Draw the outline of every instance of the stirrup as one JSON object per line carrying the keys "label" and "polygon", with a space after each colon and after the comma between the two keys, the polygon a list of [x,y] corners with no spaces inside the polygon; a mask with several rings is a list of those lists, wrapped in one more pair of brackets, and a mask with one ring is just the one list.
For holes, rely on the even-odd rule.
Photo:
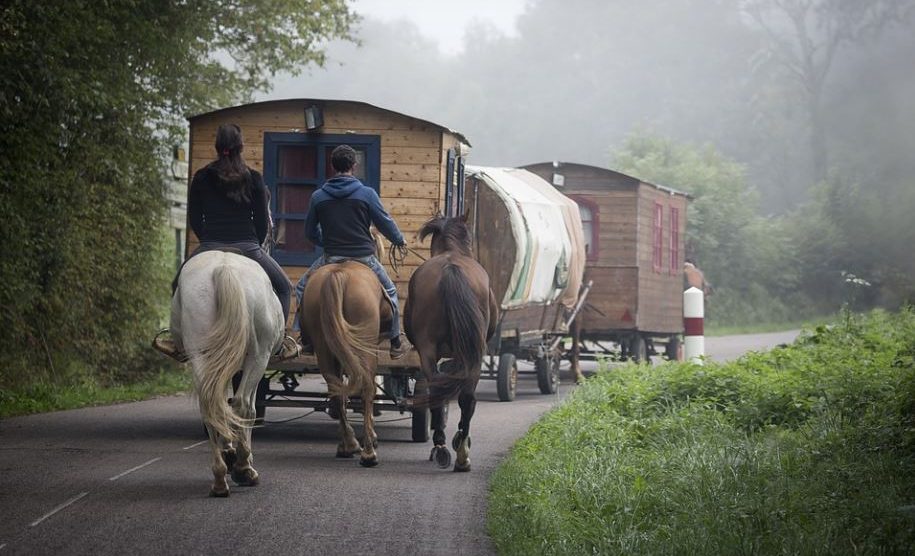
{"label": "stirrup", "polygon": [[166,328],[159,331],[152,341],[152,347],[158,351],[182,363],[186,363],[189,359],[188,355],[178,348],[173,339],[163,337],[164,334],[170,333],[170,329]]}
{"label": "stirrup", "polygon": [[271,356],[270,361],[271,363],[275,363],[298,357],[301,353],[301,347],[297,341],[289,335],[285,335],[280,347],[279,351]]}

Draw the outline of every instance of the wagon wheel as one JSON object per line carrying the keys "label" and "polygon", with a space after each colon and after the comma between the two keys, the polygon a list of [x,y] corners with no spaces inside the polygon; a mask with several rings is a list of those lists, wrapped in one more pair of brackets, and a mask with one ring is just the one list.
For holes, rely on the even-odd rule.
{"label": "wagon wheel", "polygon": [[548,355],[546,356],[537,358],[535,362],[535,369],[537,373],[538,386],[542,394],[554,394],[557,392],[560,380],[559,371],[559,358],[554,355]]}
{"label": "wagon wheel", "polygon": [[497,375],[496,379],[497,383],[497,392],[500,401],[511,401],[515,399],[518,372],[516,359],[514,354],[510,353],[504,353],[499,356],[499,361]]}
{"label": "wagon wheel", "polygon": [[647,344],[644,338],[639,335],[634,335],[629,342],[629,348],[628,350],[630,359],[637,363],[650,363],[650,360],[648,356],[648,351]]}
{"label": "wagon wheel", "polygon": [[412,441],[423,443],[429,441],[430,437],[431,417],[431,410],[427,407],[422,408],[415,408],[411,410],[412,416]]}
{"label": "wagon wheel", "polygon": [[679,353],[681,342],[679,335],[675,335],[670,337],[666,346],[665,353],[666,357],[671,361],[679,361]]}

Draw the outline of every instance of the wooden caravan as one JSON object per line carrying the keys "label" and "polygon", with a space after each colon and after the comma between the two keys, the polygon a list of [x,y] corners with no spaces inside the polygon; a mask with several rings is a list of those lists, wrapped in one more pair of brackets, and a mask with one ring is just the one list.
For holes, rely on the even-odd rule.
{"label": "wooden caravan", "polygon": [[[429,247],[416,245],[415,238],[420,226],[438,211],[454,215],[463,201],[457,193],[463,158],[469,151],[469,143],[461,134],[437,124],[360,102],[339,100],[296,99],[259,102],[220,110],[190,117],[190,175],[216,159],[214,146],[216,130],[223,123],[234,123],[240,126],[245,143],[243,155],[248,165],[262,173],[271,195],[271,208],[275,222],[273,256],[285,269],[294,284],[321,253],[321,249],[305,239],[304,222],[312,193],[334,174],[329,160],[332,149],[341,144],[350,144],[357,152],[356,177],[379,193],[383,203],[402,231],[409,245],[425,258],[429,256]],[[411,252],[398,274],[387,268],[402,301],[406,299],[409,277],[423,260]],[[186,253],[192,252],[199,242],[189,230]]]}
{"label": "wooden caravan", "polygon": [[[431,122],[359,102],[341,100],[295,99],[261,102],[217,110],[190,118],[190,175],[216,159],[214,145],[217,128],[226,122],[240,125],[245,143],[243,157],[249,166],[261,172],[271,195],[275,245],[271,253],[295,284],[322,250],[305,239],[304,222],[312,193],[334,174],[329,157],[334,147],[347,143],[357,151],[356,177],[377,191],[412,250],[398,274],[390,266],[386,269],[398,288],[401,304],[406,300],[410,275],[429,254],[429,246],[417,244],[417,233],[423,223],[438,212],[454,217],[463,207],[463,189],[456,186],[463,182],[463,159],[469,151],[469,142],[459,133]],[[259,417],[263,416],[265,407],[289,405],[323,408],[326,404],[325,392],[299,392],[295,375],[316,371],[316,358],[312,354],[274,366],[261,383],[255,405]],[[379,372],[385,374],[386,403],[375,406],[403,411],[409,377],[419,370],[418,356],[413,352],[393,363],[385,348],[379,349]],[[427,410],[413,412],[413,439],[424,442],[429,436],[429,416]],[[199,240],[189,230],[185,254],[195,250]]]}
{"label": "wooden caravan", "polygon": [[619,343],[624,355],[644,361],[658,343],[666,343],[668,355],[675,359],[683,326],[683,266],[688,194],[650,183],[613,170],[580,164],[545,162],[523,167],[548,181],[578,203],[582,219],[587,252],[585,279],[594,282],[587,302],[576,323],[581,339],[595,342],[610,341]]}
{"label": "wooden caravan", "polygon": [[495,378],[500,399],[507,401],[513,398],[516,369],[513,365],[516,357],[534,361],[541,393],[554,393],[558,385],[559,352],[555,348],[559,338],[568,332],[568,322],[579,299],[585,258],[581,220],[575,203],[558,192],[538,176],[522,169],[467,166],[465,186],[476,258],[489,274],[491,287],[500,305],[500,317],[497,332],[490,344],[490,354],[500,356],[498,370],[489,365],[490,378]]}

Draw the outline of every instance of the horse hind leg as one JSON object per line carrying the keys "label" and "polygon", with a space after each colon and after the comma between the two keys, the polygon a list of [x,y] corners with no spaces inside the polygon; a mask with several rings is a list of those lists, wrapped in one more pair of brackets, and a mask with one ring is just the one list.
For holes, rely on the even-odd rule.
{"label": "horse hind leg", "polygon": [[[354,430],[348,421],[346,411],[346,398],[344,394],[345,390],[342,379],[338,372],[339,364],[334,360],[335,373],[321,372],[328,386],[329,398],[327,412],[330,417],[338,421],[340,435],[341,439],[337,446],[336,457],[341,458],[351,458],[362,449],[356,438]],[[320,365],[323,370],[325,365]],[[321,360],[319,356],[319,365]]]}
{"label": "horse hind leg", "polygon": [[373,404],[376,385],[372,379],[366,381],[367,385],[363,388],[362,395],[364,425],[363,430],[363,444],[359,462],[362,467],[373,467],[378,465],[378,460],[375,448],[377,445],[377,436],[374,429],[374,409]]}
{"label": "horse hind leg", "polygon": [[452,446],[456,453],[456,459],[454,467],[454,471],[459,472],[466,472],[471,470],[470,451],[471,443],[469,427],[473,415],[475,411],[476,402],[475,393],[475,383],[473,388],[462,390],[459,399],[459,405],[461,409],[461,416],[458,430],[455,434],[452,440]]}
{"label": "horse hind leg", "polygon": [[341,439],[337,447],[336,457],[341,458],[352,458],[356,453],[361,451],[361,446],[356,438],[354,430],[348,421],[346,410],[346,402],[344,396],[336,395],[330,398],[329,414],[335,415],[338,421]]}
{"label": "horse hind leg", "polygon": [[[445,469],[451,466],[452,456],[446,445],[445,420],[444,407],[449,401],[445,392],[435,386],[432,378],[437,366],[433,357],[423,357],[421,352],[421,361],[424,375],[427,379],[424,384],[429,385],[425,393],[430,407],[433,448],[430,453],[429,460],[434,461],[439,468]],[[454,364],[452,359],[443,363],[442,373],[449,373],[449,366]]]}
{"label": "horse hind leg", "polygon": [[261,374],[246,370],[239,388],[233,400],[233,409],[247,424],[236,431],[238,440],[236,452],[237,456],[234,465],[229,465],[232,479],[238,486],[256,486],[259,482],[259,474],[253,467],[253,453],[251,447],[252,428],[248,426],[255,419],[254,396]]}
{"label": "horse hind leg", "polygon": [[208,424],[206,427],[209,439],[209,444],[211,451],[211,467],[214,477],[214,481],[210,491],[210,496],[215,497],[229,497],[229,487],[226,477],[230,463],[234,463],[235,452],[228,443],[224,443]]}

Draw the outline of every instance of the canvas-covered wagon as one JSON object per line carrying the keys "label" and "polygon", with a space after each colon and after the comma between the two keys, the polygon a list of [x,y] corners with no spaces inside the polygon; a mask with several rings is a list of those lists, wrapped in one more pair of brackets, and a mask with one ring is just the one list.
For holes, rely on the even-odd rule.
{"label": "canvas-covered wagon", "polygon": [[474,239],[473,249],[476,257],[489,274],[491,287],[500,305],[500,317],[497,330],[489,345],[488,378],[496,379],[499,398],[505,402],[514,398],[518,370],[517,359],[526,359],[534,362],[541,393],[554,393],[558,387],[560,354],[557,340],[568,333],[569,321],[586,292],[582,287],[585,254],[581,219],[576,204],[533,173],[520,169],[467,166],[464,192]]}
{"label": "canvas-covered wagon", "polygon": [[[417,245],[415,237],[422,224],[437,212],[456,216],[462,206],[463,159],[469,151],[469,142],[460,133],[428,121],[363,103],[343,100],[295,99],[260,102],[205,113],[190,118],[190,175],[215,159],[214,142],[217,128],[225,122],[240,125],[245,143],[243,155],[248,165],[262,173],[271,195],[275,243],[272,254],[294,284],[322,252],[305,237],[304,222],[312,193],[333,175],[329,154],[337,145],[348,144],[357,151],[356,177],[377,192],[413,250],[398,271],[386,268],[397,287],[402,304],[407,297],[410,275],[429,254],[429,245]],[[263,417],[265,407],[290,405],[323,408],[326,404],[325,393],[300,391],[296,375],[316,370],[315,357],[304,356],[269,369],[257,395],[256,410]],[[385,375],[385,392],[378,406],[402,410],[410,379],[420,366],[415,352],[396,362],[389,360],[387,346],[379,346],[379,372]],[[429,435],[428,411],[414,413],[414,440],[425,441]],[[191,253],[197,244],[197,238],[188,233],[186,252]]]}
{"label": "canvas-covered wagon", "polygon": [[[578,204],[583,225],[586,248],[585,279],[594,282],[587,302],[573,325],[573,334],[582,341],[582,356],[592,356],[596,353],[616,354],[639,361],[645,361],[663,344],[666,356],[676,360],[683,330],[683,270],[687,204],[690,197],[685,193],[612,170],[577,163],[546,162],[524,166],[530,171],[548,181]],[[577,366],[578,341],[573,347],[573,366]]]}

